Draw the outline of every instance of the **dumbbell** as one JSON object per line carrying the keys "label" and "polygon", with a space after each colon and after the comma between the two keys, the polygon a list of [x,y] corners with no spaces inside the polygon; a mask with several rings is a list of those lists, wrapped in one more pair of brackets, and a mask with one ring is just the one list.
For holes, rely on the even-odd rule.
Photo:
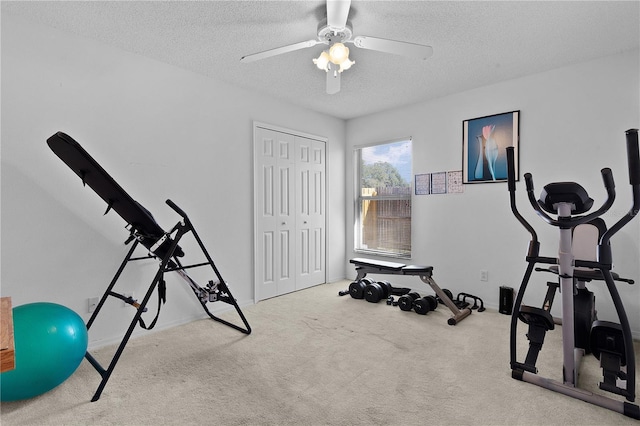
{"label": "dumbbell", "polygon": [[369,278],[365,277],[357,281],[353,281],[349,286],[349,293],[353,299],[363,299],[365,296],[365,290],[366,286],[375,282]]}
{"label": "dumbbell", "polygon": [[409,311],[413,309],[413,305],[414,301],[420,298],[419,294],[415,292],[411,292],[409,293],[401,296],[398,300],[398,304],[399,308],[403,311]]}
{"label": "dumbbell", "polygon": [[438,305],[438,302],[434,296],[429,295],[418,299],[413,301],[413,307],[414,311],[418,314],[425,315],[430,311],[432,311],[436,309]]}
{"label": "dumbbell", "polygon": [[381,300],[386,299],[391,296],[392,290],[392,285],[387,281],[381,281],[377,282],[373,282],[366,285],[364,289],[364,298],[369,302],[373,303],[377,303]]}
{"label": "dumbbell", "polygon": [[[441,290],[453,301],[453,295],[451,291],[445,288]],[[436,300],[440,303],[445,304],[443,300],[438,296],[437,295]]]}

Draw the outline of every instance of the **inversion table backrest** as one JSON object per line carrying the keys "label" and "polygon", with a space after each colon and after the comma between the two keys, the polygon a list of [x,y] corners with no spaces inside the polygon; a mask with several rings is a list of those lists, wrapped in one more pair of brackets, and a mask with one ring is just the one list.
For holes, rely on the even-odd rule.
{"label": "inversion table backrest", "polygon": [[[79,143],[65,133],[57,132],[46,141],[54,153],[80,177],[83,183],[95,191],[108,205],[107,212],[111,209],[120,215],[131,227],[142,244],[149,250],[161,239],[167,234],[155,220],[149,211],[131,197],[97,162],[89,153],[85,151]],[[165,250],[171,245],[168,237],[153,253],[162,258],[166,254]],[[182,256],[182,251],[178,246],[173,254]]]}

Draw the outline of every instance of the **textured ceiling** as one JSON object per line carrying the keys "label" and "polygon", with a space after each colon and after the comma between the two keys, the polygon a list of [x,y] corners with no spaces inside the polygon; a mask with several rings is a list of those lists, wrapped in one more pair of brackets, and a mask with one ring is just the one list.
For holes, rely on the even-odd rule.
{"label": "textured ceiling", "polygon": [[325,94],[325,76],[311,61],[324,49],[322,45],[251,63],[239,63],[244,55],[315,38],[319,21],[326,16],[325,1],[148,1],[10,2],[2,1],[2,12],[103,42],[142,55],[327,114],[346,119],[438,97],[640,47],[640,1],[569,1],[565,2],[537,1],[462,2],[456,1],[352,1],[350,16],[354,35],[364,35],[431,45],[435,54],[427,60],[417,60],[351,47],[351,57],[357,64],[342,74],[342,90],[333,96]]}

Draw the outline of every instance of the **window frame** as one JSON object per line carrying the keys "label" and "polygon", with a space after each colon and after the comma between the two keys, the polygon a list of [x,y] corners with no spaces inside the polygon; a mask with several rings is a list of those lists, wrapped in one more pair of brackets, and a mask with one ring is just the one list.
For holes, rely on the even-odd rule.
{"label": "window frame", "polygon": [[[354,173],[354,233],[353,250],[356,253],[403,259],[408,259],[412,258],[413,243],[412,231],[409,232],[409,250],[407,253],[385,250],[366,248],[361,247],[362,243],[362,226],[361,222],[362,214],[362,203],[367,200],[382,201],[408,201],[410,205],[409,211],[410,215],[409,221],[412,230],[413,211],[413,138],[410,136],[391,139],[381,142],[377,142],[354,146],[353,151]],[[384,145],[389,145],[406,141],[411,143],[411,174],[408,182],[409,186],[409,191],[408,195],[395,195],[363,196],[361,191],[362,173],[362,150],[367,148]]]}

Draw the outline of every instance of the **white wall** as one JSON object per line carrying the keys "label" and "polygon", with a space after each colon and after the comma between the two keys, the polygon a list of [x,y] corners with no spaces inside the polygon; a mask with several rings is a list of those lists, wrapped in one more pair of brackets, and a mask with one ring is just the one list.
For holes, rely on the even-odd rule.
{"label": "white wall", "polygon": [[[102,217],[106,206],[90,188],[84,188],[73,172],[51,152],[44,141],[57,131],[64,131],[77,140],[133,197],[153,213],[157,221],[168,231],[180,218],[163,202],[169,197],[187,212],[236,298],[244,305],[253,301],[253,251],[252,128],[253,120],[327,137],[327,248],[327,281],[344,278],[344,121],[261,96],[172,66],[2,14],[2,121],[1,170],[2,296],[12,296],[14,306],[41,300],[64,304],[87,318],[86,299],[101,295],[129,248],[122,245],[128,235],[123,220],[114,212]],[[187,321],[204,314],[183,281],[173,278],[169,283],[168,298],[158,328]],[[115,306],[106,311],[89,335],[93,346],[120,338],[134,311],[131,307]],[[128,267],[121,289],[131,288],[141,298],[155,271],[154,261]],[[224,308],[230,305],[220,304],[212,308]]]}
{"label": "white wall", "polygon": [[[410,135],[414,137],[414,174],[461,169],[461,120],[521,109],[521,173],[532,172],[538,189],[554,180],[577,180],[599,201],[604,195],[598,169],[607,166],[613,168],[619,195],[607,223],[625,213],[630,205],[625,164],[624,130],[640,126],[639,52],[632,52],[527,77],[375,115],[343,121],[254,94],[184,70],[2,14],[1,247],[1,294],[12,297],[15,305],[43,300],[67,305],[87,318],[86,299],[101,294],[127,250],[122,244],[127,235],[122,219],[114,213],[102,216],[105,206],[46,146],[46,139],[60,129],[78,140],[130,194],[151,211],[162,226],[169,229],[178,218],[163,202],[170,197],[187,211],[239,302],[252,303],[253,291],[252,121],[256,120],[327,137],[328,282],[356,275],[348,260],[352,256],[353,220],[352,147]],[[518,287],[523,272],[528,235],[510,214],[506,184],[466,185],[464,194],[414,197],[413,263],[433,264],[436,281],[443,287],[480,295],[488,306],[497,307],[499,285]],[[640,227],[637,219],[613,240],[616,272],[640,280]],[[201,316],[201,311],[182,282],[172,279],[159,329]],[[94,325],[90,338],[93,346],[120,338],[131,308],[112,307],[108,322]],[[554,255],[557,235],[526,208],[522,181],[518,186],[520,208],[539,231],[544,254]],[[620,285],[636,337],[640,332],[640,286]],[[150,265],[131,268],[125,280],[138,293],[148,285]],[[546,277],[538,275],[525,302],[534,305],[541,303]],[[601,319],[613,317],[606,295],[595,285]],[[414,278],[398,282],[428,293],[427,287]],[[479,269],[489,270],[489,283],[479,282]]]}
{"label": "white wall", "polygon": [[[462,169],[462,120],[520,109],[520,172],[532,172],[537,194],[548,182],[568,180],[581,183],[598,204],[603,202],[605,193],[599,172],[602,167],[611,167],[616,180],[618,199],[605,218],[609,226],[632,207],[626,160],[625,130],[640,127],[640,71],[638,50],[600,59],[469,91],[440,99],[348,121],[347,130],[346,177],[353,177],[353,146],[413,135],[414,174]],[[435,281],[455,292],[468,292],[482,297],[486,305],[498,308],[498,286],[519,287],[526,265],[525,258],[529,235],[511,214],[506,183],[466,185],[462,194],[414,196],[412,228],[413,254],[412,263],[433,265]],[[636,219],[612,239],[616,273],[640,281],[639,251],[640,220]],[[537,229],[542,245],[542,255],[554,256],[557,251],[557,231],[536,217],[526,200],[522,177],[518,185],[520,210]],[[619,284],[635,336],[640,336],[640,285]],[[547,280],[554,281],[553,275],[537,273],[531,281],[525,302],[537,307],[542,303]],[[590,286],[596,294],[600,319],[616,319],[602,282]],[[430,294],[430,290],[416,278],[394,277],[396,282]],[[353,184],[347,181],[347,223],[353,223]],[[353,226],[347,226],[347,255],[353,255]],[[489,282],[480,282],[481,269],[489,270]],[[345,264],[350,277],[355,276],[352,266]]]}

